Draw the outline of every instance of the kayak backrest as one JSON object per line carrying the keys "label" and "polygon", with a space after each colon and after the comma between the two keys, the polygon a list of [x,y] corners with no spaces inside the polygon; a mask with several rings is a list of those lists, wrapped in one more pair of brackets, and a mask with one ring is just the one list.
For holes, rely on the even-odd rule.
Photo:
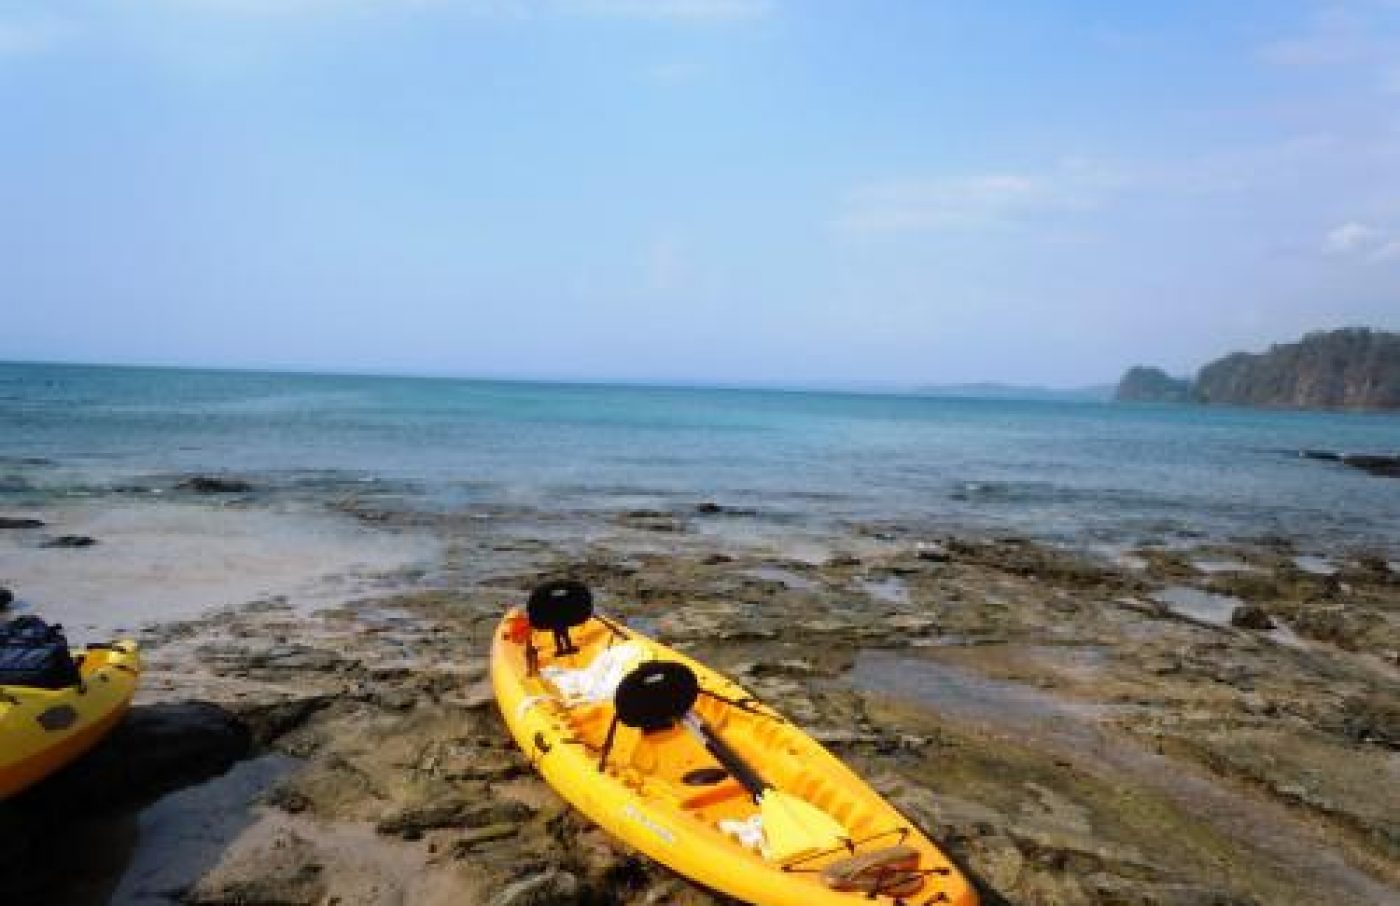
{"label": "kayak backrest", "polygon": [[575,580],[562,579],[543,583],[533,590],[527,603],[527,616],[532,629],[552,631],[555,639],[557,655],[562,655],[576,652],[568,631],[587,622],[593,615],[594,611],[592,595],[586,585]]}
{"label": "kayak backrest", "polygon": [[614,705],[617,718],[624,725],[648,732],[669,728],[681,719],[693,706],[699,694],[699,682],[694,672],[684,664],[672,661],[651,661],[642,664],[631,671],[620,682],[614,695]]}
{"label": "kayak backrest", "polygon": [[532,627],[539,630],[556,630],[573,628],[587,622],[593,616],[593,597],[587,586],[575,580],[555,580],[540,585],[533,590],[527,603],[527,615]]}

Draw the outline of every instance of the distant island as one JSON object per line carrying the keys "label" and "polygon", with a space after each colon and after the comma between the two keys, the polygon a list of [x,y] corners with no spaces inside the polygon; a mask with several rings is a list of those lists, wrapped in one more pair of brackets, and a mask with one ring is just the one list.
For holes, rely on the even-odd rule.
{"label": "distant island", "polygon": [[1183,403],[1192,401],[1192,384],[1189,378],[1173,378],[1160,368],[1148,366],[1133,366],[1121,379],[1113,395],[1114,401],[1133,402],[1164,402]]}
{"label": "distant island", "polygon": [[1110,385],[1100,385],[1069,389],[1006,384],[990,382],[921,386],[914,391],[922,395],[956,398],[1006,400],[1050,401],[1067,402],[1105,402],[1114,398],[1114,387]]}
{"label": "distant island", "polygon": [[1112,398],[1117,401],[1222,404],[1276,408],[1302,408],[1375,411],[1400,409],[1400,334],[1363,328],[1347,328],[1333,331],[1310,333],[1298,342],[1274,345],[1266,352],[1258,354],[1236,352],[1205,365],[1193,379],[1172,377],[1158,367],[1140,366],[1131,367],[1120,381]]}

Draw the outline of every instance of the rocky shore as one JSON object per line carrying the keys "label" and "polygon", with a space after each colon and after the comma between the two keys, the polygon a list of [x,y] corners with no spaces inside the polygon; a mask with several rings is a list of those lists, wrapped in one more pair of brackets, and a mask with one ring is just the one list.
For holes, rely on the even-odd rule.
{"label": "rocky shore", "polygon": [[[1400,897],[1400,570],[1392,552],[1353,551],[1315,558],[1279,539],[1077,553],[1011,537],[932,537],[902,525],[857,525],[798,545],[745,536],[725,526],[750,515],[710,504],[596,516],[515,512],[413,513],[343,501],[343,512],[380,532],[425,531],[443,544],[440,568],[384,574],[380,590],[312,611],[276,596],[142,631],[147,670],[132,716],[90,757],[0,810],[0,901],[72,904],[118,901],[206,904],[707,904],[725,902],[618,844],[570,810],[531,770],[502,727],[486,677],[488,641],[501,612],[544,576],[570,575],[591,583],[609,612],[728,671],[838,752],[967,867],[990,904],[1287,904],[1396,902]],[[54,839],[99,842],[56,849]]]}

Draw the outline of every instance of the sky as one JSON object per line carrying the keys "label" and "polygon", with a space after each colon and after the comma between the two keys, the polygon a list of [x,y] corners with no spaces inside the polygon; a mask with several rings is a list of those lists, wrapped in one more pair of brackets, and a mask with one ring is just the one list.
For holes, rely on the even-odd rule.
{"label": "sky", "polygon": [[1182,375],[1217,356],[1348,324],[1400,330],[1400,0],[1180,0],[1171,4],[1041,0],[0,0],[0,359],[263,367],[568,379],[837,386],[896,386],[991,381],[1068,387],[1112,382],[1131,363],[1155,363]]}

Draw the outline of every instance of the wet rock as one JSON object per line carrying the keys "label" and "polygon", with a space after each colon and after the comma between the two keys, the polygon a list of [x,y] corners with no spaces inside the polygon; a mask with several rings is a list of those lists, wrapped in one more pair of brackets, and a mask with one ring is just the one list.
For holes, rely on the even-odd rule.
{"label": "wet rock", "polygon": [[[572,815],[560,824],[560,829],[568,840],[571,857],[566,867],[580,877],[587,902],[633,903],[638,901],[640,894],[651,891],[664,872],[656,864],[595,826],[579,826],[577,816]],[[672,903],[689,902],[678,897],[670,897],[655,902]],[[705,903],[715,902],[706,898]]]}
{"label": "wet rock", "polygon": [[916,547],[915,554],[918,559],[927,562],[945,562],[949,560],[951,555],[945,546],[937,542],[921,542]]}
{"label": "wet rock", "polygon": [[1359,469],[1373,475],[1385,477],[1400,477],[1400,456],[1376,455],[1346,455],[1341,457],[1341,461],[1348,466]]}
{"label": "wet rock", "polygon": [[1355,648],[1360,629],[1342,608],[1310,606],[1305,608],[1293,618],[1293,627],[1300,635],[1335,644],[1343,648]]}
{"label": "wet rock", "polygon": [[50,538],[41,543],[40,547],[49,548],[60,548],[73,549],[90,547],[97,544],[97,540],[89,536],[73,534],[66,534]]}
{"label": "wet rock", "polygon": [[1167,676],[1181,674],[1184,670],[1184,664],[1180,658],[1171,654],[1150,656],[1141,661],[1141,667],[1144,672],[1156,676]]}
{"label": "wet rock", "polygon": [[266,746],[304,725],[314,715],[334,702],[337,697],[329,695],[310,696],[242,706],[237,709],[238,716],[251,733],[256,746]]}
{"label": "wet rock", "polygon": [[710,501],[696,504],[695,513],[703,515],[755,516],[759,513],[756,509],[740,507],[726,506]]}
{"label": "wet rock", "polygon": [[457,800],[407,808],[381,819],[376,825],[377,833],[417,840],[425,831],[446,828],[476,828],[504,824],[518,825],[531,817],[534,811],[522,803],[510,800],[488,800],[476,802]]}
{"label": "wet rock", "polygon": [[468,853],[486,844],[508,839],[515,837],[519,832],[520,828],[518,824],[509,822],[502,822],[468,830],[452,844],[452,853],[455,858],[462,858]]}
{"label": "wet rock", "polygon": [[855,567],[860,566],[862,562],[860,558],[852,555],[836,555],[831,557],[826,561],[825,566],[833,568],[848,567]]}
{"label": "wet rock", "polygon": [[250,904],[276,904],[280,906],[316,906],[326,901],[327,892],[323,868],[317,860],[314,846],[296,833],[283,829],[270,840],[221,863],[193,887],[182,900],[191,906],[246,906]]}
{"label": "wet rock", "polygon": [[811,660],[798,658],[791,658],[766,662],[754,662],[737,665],[732,671],[735,676],[744,677],[760,678],[774,676],[810,676],[816,673],[816,668]]}
{"label": "wet rock", "polygon": [[311,800],[305,793],[291,785],[283,784],[275,787],[267,793],[264,799],[266,804],[284,811],[290,814],[299,814],[308,810],[313,804]]}
{"label": "wet rock", "polygon": [[1277,580],[1267,574],[1246,572],[1216,574],[1205,586],[1210,592],[1221,595],[1237,597],[1249,601],[1257,602],[1261,601],[1268,602],[1276,600],[1284,595]]}
{"label": "wet rock", "polygon": [[443,696],[443,702],[471,711],[489,710],[495,703],[494,690],[489,681],[479,681],[471,686],[458,692]]}
{"label": "wet rock", "polygon": [[303,671],[312,672],[328,671],[351,664],[337,652],[296,643],[278,644],[261,649],[230,643],[212,643],[200,646],[198,653],[205,662],[215,666],[222,672],[237,673],[267,672],[274,673]]}
{"label": "wet rock", "polygon": [[962,849],[967,859],[977,865],[979,875],[988,885],[997,890],[1011,890],[1015,888],[1026,868],[1026,858],[1013,840],[1000,832],[971,833],[964,837]]}
{"label": "wet rock", "polygon": [[1117,571],[1070,552],[1036,546],[1021,538],[1009,537],[990,541],[950,540],[946,547],[951,559],[957,562],[991,568],[1013,575],[1056,583],[1068,589],[1079,589],[1100,586],[1120,586],[1135,584]]}
{"label": "wet rock", "polygon": [[30,529],[43,527],[46,523],[42,520],[31,518],[5,517],[0,517],[0,529]]}
{"label": "wet rock", "polygon": [[386,710],[398,712],[406,712],[412,710],[417,704],[420,699],[420,695],[412,689],[385,687],[379,687],[365,690],[363,698],[377,706]]}
{"label": "wet rock", "polygon": [[721,628],[716,636],[720,641],[739,642],[771,641],[778,637],[778,632],[773,629],[758,627],[749,628],[739,626]]}
{"label": "wet rock", "polygon": [[491,906],[565,906],[579,901],[582,891],[577,877],[568,872],[556,869],[551,869],[511,884],[491,900]]}
{"label": "wet rock", "polygon": [[1259,693],[1251,691],[1242,695],[1240,702],[1242,710],[1249,714],[1259,716],[1275,716],[1279,711],[1266,697]]}
{"label": "wet rock", "polygon": [[0,587],[0,609],[7,609],[13,602],[15,597],[12,591],[7,588]]}
{"label": "wet rock", "polygon": [[1236,607],[1232,613],[1230,619],[1231,624],[1235,627],[1261,631],[1272,629],[1274,624],[1272,619],[1264,608],[1255,604],[1245,604]]}
{"label": "wet rock", "polygon": [[1369,692],[1348,698],[1341,709],[1340,726],[1345,735],[1355,741],[1382,745],[1391,749],[1400,749],[1400,699],[1380,692]]}
{"label": "wet rock", "polygon": [[1393,572],[1387,559],[1383,554],[1367,552],[1357,554],[1354,558],[1354,564],[1356,571],[1372,579],[1383,581],[1389,578]]}
{"label": "wet rock", "polygon": [[924,635],[935,632],[937,628],[937,620],[933,618],[910,614],[897,614],[884,619],[885,627],[895,633],[897,639],[900,635],[906,637]]}
{"label": "wet rock", "polygon": [[477,744],[451,743],[431,746],[420,761],[420,769],[451,781],[499,781],[518,775],[526,770],[512,749],[490,748]]}
{"label": "wet rock", "polygon": [[185,490],[203,494],[245,493],[253,490],[251,483],[241,479],[204,475],[196,475],[181,481],[175,486],[179,490]]}
{"label": "wet rock", "polygon": [[1172,613],[1170,606],[1164,602],[1154,599],[1144,599],[1133,597],[1118,598],[1114,603],[1125,609],[1139,613],[1149,617],[1165,619],[1170,617]]}

